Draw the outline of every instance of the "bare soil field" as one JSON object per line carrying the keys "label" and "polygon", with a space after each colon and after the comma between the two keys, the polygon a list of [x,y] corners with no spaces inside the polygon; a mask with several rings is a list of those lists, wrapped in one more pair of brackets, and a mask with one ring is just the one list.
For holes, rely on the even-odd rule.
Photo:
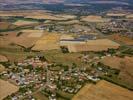
{"label": "bare soil field", "polygon": [[109,38],[114,40],[120,42],[124,43],[128,45],[133,45],[133,39],[129,38],[128,37],[117,34],[112,34],[114,35],[110,35]]}
{"label": "bare soil field", "polygon": [[0,91],[1,89],[0,94],[0,100],[1,100],[8,96],[8,95],[12,95],[11,94],[16,92],[20,89],[18,87],[12,84],[7,81],[1,80],[0,78]]}
{"label": "bare soil field", "polygon": [[19,20],[15,22],[12,24],[19,26],[27,25],[36,24],[38,22],[31,21]]}
{"label": "bare soil field", "polygon": [[106,81],[101,81],[95,85],[89,84],[85,85],[73,98],[72,100],[131,100],[133,99],[132,92],[124,88],[118,86],[114,84],[110,83]]}
{"label": "bare soil field", "polygon": [[106,22],[110,21],[110,19],[104,18],[103,18],[100,16],[90,15],[88,16],[83,17],[82,16],[81,21],[92,22]]}
{"label": "bare soil field", "polygon": [[99,51],[108,50],[110,48],[114,48],[115,49],[119,48],[120,45],[119,44],[107,39],[100,39],[96,40],[89,40],[83,44],[72,44],[68,45],[68,48],[69,52],[75,52],[90,51]]}
{"label": "bare soil field", "polygon": [[133,83],[133,57],[127,57],[123,58],[117,57],[106,57],[102,59],[101,62],[106,65],[112,67],[110,68],[115,68],[120,70],[121,71],[119,75],[119,78],[125,82],[131,84]]}
{"label": "bare soil field", "polygon": [[45,36],[44,36],[36,42],[34,48],[33,46],[32,50],[41,50],[45,51],[46,50],[59,49],[59,45],[60,35],[55,33],[50,33],[52,34],[45,34]]}

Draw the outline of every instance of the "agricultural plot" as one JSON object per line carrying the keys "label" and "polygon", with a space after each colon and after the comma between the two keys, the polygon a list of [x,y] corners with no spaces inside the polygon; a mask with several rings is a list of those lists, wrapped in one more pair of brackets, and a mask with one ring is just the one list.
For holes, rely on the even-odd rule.
{"label": "agricultural plot", "polygon": [[106,81],[101,81],[95,85],[89,84],[85,85],[73,98],[72,100],[131,100],[133,99],[132,92],[127,89],[120,87],[114,84],[110,83]]}
{"label": "agricultural plot", "polygon": [[62,22],[56,22],[59,24],[67,24],[65,25],[74,24],[79,24],[80,23],[79,20],[72,20],[70,21],[62,21],[64,22],[60,21]]}
{"label": "agricultural plot", "polygon": [[7,62],[8,60],[5,56],[1,55],[0,56],[0,62]]}
{"label": "agricultural plot", "polygon": [[0,66],[0,73],[4,71],[5,69],[5,65],[4,67],[1,63]]}
{"label": "agricultural plot", "polygon": [[[3,38],[0,38],[1,42],[0,47],[6,47],[4,48],[8,47],[8,48],[12,47],[16,48],[16,46],[12,44],[22,45],[20,46],[28,47],[32,47],[30,46],[34,45],[34,43],[40,38],[39,35],[40,37],[42,33],[41,33],[35,37],[35,35],[34,34],[36,33],[33,33],[22,31],[16,31],[12,32],[6,32],[7,35],[1,37]],[[20,34],[19,36],[17,35]],[[31,35],[33,34],[34,36]],[[21,34],[19,33],[21,32]],[[18,46],[17,47],[18,49]]]}
{"label": "agricultural plot", "polygon": [[127,15],[126,13],[107,13],[107,16],[116,17],[123,17]]}
{"label": "agricultural plot", "polygon": [[83,17],[82,16],[81,21],[90,22],[106,22],[111,21],[109,20],[111,19],[103,18],[100,16],[95,16],[91,15],[89,16]]}
{"label": "agricultural plot", "polygon": [[129,38],[128,37],[117,34],[112,34],[114,35],[110,35],[109,38],[119,42],[124,43],[127,45],[133,45],[133,39]]}
{"label": "agricultural plot", "polygon": [[19,20],[13,23],[13,24],[18,26],[29,25],[33,24],[37,24],[37,22],[31,21]]}
{"label": "agricultural plot", "polygon": [[130,14],[126,16],[126,18],[133,19],[133,14]]}
{"label": "agricultural plot", "polygon": [[11,25],[13,24],[9,22],[0,22],[0,30],[3,30],[16,28],[16,26],[15,25]]}
{"label": "agricultural plot", "polygon": [[120,73],[118,77],[124,82],[130,84],[132,84],[133,82],[133,66],[132,68],[133,62],[133,57],[127,57],[123,58],[117,57],[106,57],[102,59],[101,62],[106,65],[111,67],[112,68],[119,69],[120,71]]}
{"label": "agricultural plot", "polygon": [[43,51],[48,50],[59,49],[59,45],[60,35],[58,34],[52,33],[50,34],[45,34],[45,36],[44,36],[36,42],[34,48],[33,46],[32,50],[38,50],[38,51],[42,50]]}
{"label": "agricultural plot", "polygon": [[22,30],[23,33],[28,33],[30,34],[26,37],[28,37],[31,38],[29,37],[37,38],[41,37],[44,33],[43,30]]}
{"label": "agricultural plot", "polygon": [[11,94],[16,92],[20,89],[18,87],[12,84],[7,81],[1,80],[0,78],[0,91],[1,89],[0,94],[0,100],[2,100],[9,95],[11,95]]}
{"label": "agricultural plot", "polygon": [[109,49],[110,48],[116,49],[119,48],[120,45],[119,44],[107,39],[99,39],[97,40],[89,40],[86,42],[82,44],[81,43],[77,44],[79,43],[75,44],[69,44],[68,47],[69,52],[75,52],[90,51],[105,51]]}
{"label": "agricultural plot", "polygon": [[[20,11],[0,11],[0,16],[15,16],[13,17],[18,16],[19,16],[27,18],[39,19],[43,19],[58,20],[65,20],[77,18],[73,15],[69,15],[61,14],[52,14],[46,11],[42,10],[25,10],[27,11],[23,10],[25,11],[22,10]],[[19,24],[21,23],[16,23]]]}
{"label": "agricultural plot", "polygon": [[33,15],[25,16],[25,18],[30,18],[37,19],[41,19],[54,20],[66,20],[76,18],[74,17],[69,17],[71,16],[67,17],[67,15],[63,17],[64,16],[59,15],[55,15],[49,14],[48,13],[44,15],[43,14],[41,15],[42,14],[38,15]]}

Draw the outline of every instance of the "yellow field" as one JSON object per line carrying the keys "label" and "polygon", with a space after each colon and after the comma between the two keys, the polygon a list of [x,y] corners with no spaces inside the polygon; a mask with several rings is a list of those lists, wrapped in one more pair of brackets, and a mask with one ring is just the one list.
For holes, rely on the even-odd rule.
{"label": "yellow field", "polygon": [[70,21],[58,22],[58,24],[77,24],[81,23],[77,20],[72,20]]}
{"label": "yellow field", "polygon": [[89,84],[85,85],[73,98],[72,100],[133,100],[132,92],[126,89],[116,85],[108,82],[106,81],[101,81],[95,85]]}
{"label": "yellow field", "polygon": [[1,47],[6,47],[4,48],[8,47],[6,48],[12,47],[14,46],[9,45],[13,43],[16,44],[21,45],[25,47],[32,47],[30,46],[34,45],[35,42],[39,39],[41,38],[39,37],[30,37],[29,35],[33,33],[31,33],[22,31],[22,34],[19,36],[16,35],[20,32],[19,31],[16,31],[12,32],[6,32],[6,34],[9,34],[2,37],[4,38],[0,38],[1,43],[0,46]]}
{"label": "yellow field", "polygon": [[47,34],[40,39],[36,42],[34,48],[33,46],[32,50],[46,50],[59,49],[59,45],[60,35],[55,33],[49,33],[51,34]]}
{"label": "yellow field", "polygon": [[67,39],[73,39],[75,38],[71,35],[63,34],[60,38],[60,40]]}
{"label": "yellow field", "polygon": [[128,37],[117,34],[112,34],[114,35],[110,35],[109,38],[115,41],[121,42],[127,45],[133,45],[133,39],[132,39]]}
{"label": "yellow field", "polygon": [[11,94],[16,92],[20,89],[18,87],[12,84],[7,81],[1,80],[0,78],[0,100],[2,100],[9,95],[11,95]]}
{"label": "yellow field", "polygon": [[4,71],[5,69],[5,65],[4,67],[1,63],[0,66],[0,73]]}
{"label": "yellow field", "polygon": [[68,15],[54,15],[49,13],[45,13],[45,14],[31,15],[25,16],[25,18],[29,18],[38,19],[42,19],[55,20],[63,20],[74,19],[75,17],[76,16]]}
{"label": "yellow field", "polygon": [[115,49],[119,48],[120,45],[117,43],[107,39],[100,39],[96,40],[88,40],[87,42],[83,43],[82,44],[77,42],[78,43],[72,44],[68,44],[68,48],[69,52],[75,52],[90,51],[99,51],[108,50],[110,48],[114,48]]}
{"label": "yellow field", "polygon": [[31,37],[36,38],[41,37],[44,33],[44,31],[42,30],[31,30],[27,29],[29,30],[22,30],[23,33],[27,33],[30,34],[26,37]]}
{"label": "yellow field", "polygon": [[110,19],[104,18],[100,17],[102,16],[97,16],[91,15],[90,16],[82,17],[81,21],[92,22],[106,22],[110,21]]}
{"label": "yellow field", "polygon": [[[53,14],[49,12],[42,10],[22,10],[20,11],[0,11],[0,16],[21,16],[27,18],[39,19],[43,19],[58,20],[64,20],[73,19],[76,17],[73,15],[67,15],[57,14]],[[19,24],[21,23],[16,23]]]}
{"label": "yellow field", "polygon": [[132,84],[133,82],[133,57],[126,57],[122,58],[118,57],[106,57],[102,59],[101,58],[101,62],[106,65],[111,67],[112,68],[119,69],[121,71],[119,75],[119,78],[122,78],[120,79],[127,83],[130,84]]}
{"label": "yellow field", "polygon": [[127,18],[133,18],[133,14],[130,14],[125,17]]}
{"label": "yellow field", "polygon": [[126,15],[126,13],[107,13],[107,16],[117,16],[115,17],[119,16],[117,17],[122,17]]}
{"label": "yellow field", "polygon": [[29,21],[19,20],[14,23],[13,24],[18,26],[25,25],[37,24],[37,22]]}

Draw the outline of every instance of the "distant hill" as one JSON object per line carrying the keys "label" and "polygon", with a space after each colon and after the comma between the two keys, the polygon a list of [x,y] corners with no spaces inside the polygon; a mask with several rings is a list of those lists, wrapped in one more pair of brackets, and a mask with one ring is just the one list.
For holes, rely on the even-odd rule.
{"label": "distant hill", "polygon": [[[70,9],[70,7],[65,5],[66,4],[73,4],[73,8],[74,6],[74,4],[84,4],[86,5],[81,8],[80,7],[81,11],[87,10],[91,11],[94,10],[92,11],[105,10],[103,11],[110,9],[118,7],[120,7],[132,10],[133,9],[132,4],[133,6],[133,0],[0,0],[0,10],[18,10],[22,9],[20,10],[26,9],[30,10],[32,9],[36,10],[35,9],[45,10],[58,11],[65,11],[69,9]],[[90,6],[91,4],[91,8]],[[71,9],[73,9],[72,7]]]}
{"label": "distant hill", "polygon": [[117,3],[121,2],[126,3],[133,3],[133,0],[0,0],[0,3],[3,4],[14,4],[29,3]]}

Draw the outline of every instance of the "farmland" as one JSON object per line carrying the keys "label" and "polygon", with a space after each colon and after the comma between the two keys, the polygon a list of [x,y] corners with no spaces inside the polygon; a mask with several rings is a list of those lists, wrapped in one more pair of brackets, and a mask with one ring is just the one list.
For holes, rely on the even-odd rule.
{"label": "farmland", "polygon": [[83,87],[73,98],[72,100],[90,100],[88,99],[93,100],[104,100],[102,99],[109,100],[118,100],[116,99],[125,100],[131,100],[133,99],[132,94],[132,92],[128,90],[113,84],[105,81],[101,81],[95,85],[88,84]]}
{"label": "farmland", "polygon": [[0,22],[0,30],[12,29],[16,27],[16,26],[9,22]]}
{"label": "farmland", "polygon": [[82,19],[82,21],[91,22],[106,22],[110,21],[110,19],[104,18],[103,18],[100,16],[95,16],[91,15],[91,16],[82,17],[81,21]]}
{"label": "farmland", "polygon": [[32,50],[42,50],[42,51],[46,50],[59,49],[59,42],[58,44],[60,37],[60,35],[58,34],[54,34],[50,33],[52,34],[47,34],[40,39],[36,42],[34,48],[33,46]]}
{"label": "farmland", "polygon": [[13,24],[17,26],[27,25],[36,24],[37,24],[37,22],[29,21],[21,20],[19,20],[13,23]]}
{"label": "farmland", "polygon": [[97,40],[88,40],[87,42],[80,44],[82,43],[72,44],[68,45],[68,48],[69,52],[75,52],[90,51],[101,51],[105,50],[105,51],[109,49],[110,48],[114,48],[115,49],[119,48],[120,45],[110,40],[104,39],[101,39]]}
{"label": "farmland", "polygon": [[[133,47],[132,30],[132,12],[129,10],[124,10],[120,7],[116,8],[115,6],[111,7],[109,6],[110,10],[105,10],[101,12],[101,10],[106,9],[107,5],[102,4],[111,4],[105,1],[97,2],[92,2],[80,4],[76,3],[77,0],[68,0],[71,1],[67,4],[54,4],[55,0],[51,0],[52,4],[38,4],[34,3],[24,4],[19,4],[20,6],[16,9],[19,9],[24,6],[27,9],[15,10],[10,10],[0,11],[0,90],[5,90],[0,93],[0,100],[6,98],[5,100],[74,100],[132,100],[133,80],[133,52],[132,45]],[[3,5],[0,1],[0,8],[6,6],[8,10],[8,6],[9,5]],[[16,8],[18,4],[12,4],[9,7]],[[39,5],[42,9],[41,10],[37,9]],[[83,2],[87,0],[78,0],[78,1]],[[29,11],[27,8],[34,9]],[[32,6],[35,6],[35,9],[32,8]],[[96,6],[100,4],[101,6]],[[127,9],[127,7],[123,7]],[[117,10],[116,12],[113,10]]]}
{"label": "farmland", "polygon": [[114,35],[110,35],[109,38],[119,42],[123,43],[127,45],[133,45],[133,39],[126,37],[128,36],[124,36],[117,34],[112,34]]}
{"label": "farmland", "polygon": [[1,55],[0,56],[0,62],[7,62],[8,60],[5,56]]}
{"label": "farmland", "polygon": [[119,76],[118,76],[120,80],[127,84],[132,84],[133,80],[132,78],[133,76],[132,72],[133,74],[133,66],[132,68],[133,62],[133,57],[126,57],[122,58],[118,57],[106,57],[102,59],[101,62],[106,65],[111,67],[112,68],[119,69],[120,71],[120,72]]}
{"label": "farmland", "polygon": [[0,90],[2,90],[0,93],[0,100],[4,99],[5,97],[12,94],[13,93],[17,92],[19,88],[20,87],[15,86],[7,81],[5,81],[0,79]]}

